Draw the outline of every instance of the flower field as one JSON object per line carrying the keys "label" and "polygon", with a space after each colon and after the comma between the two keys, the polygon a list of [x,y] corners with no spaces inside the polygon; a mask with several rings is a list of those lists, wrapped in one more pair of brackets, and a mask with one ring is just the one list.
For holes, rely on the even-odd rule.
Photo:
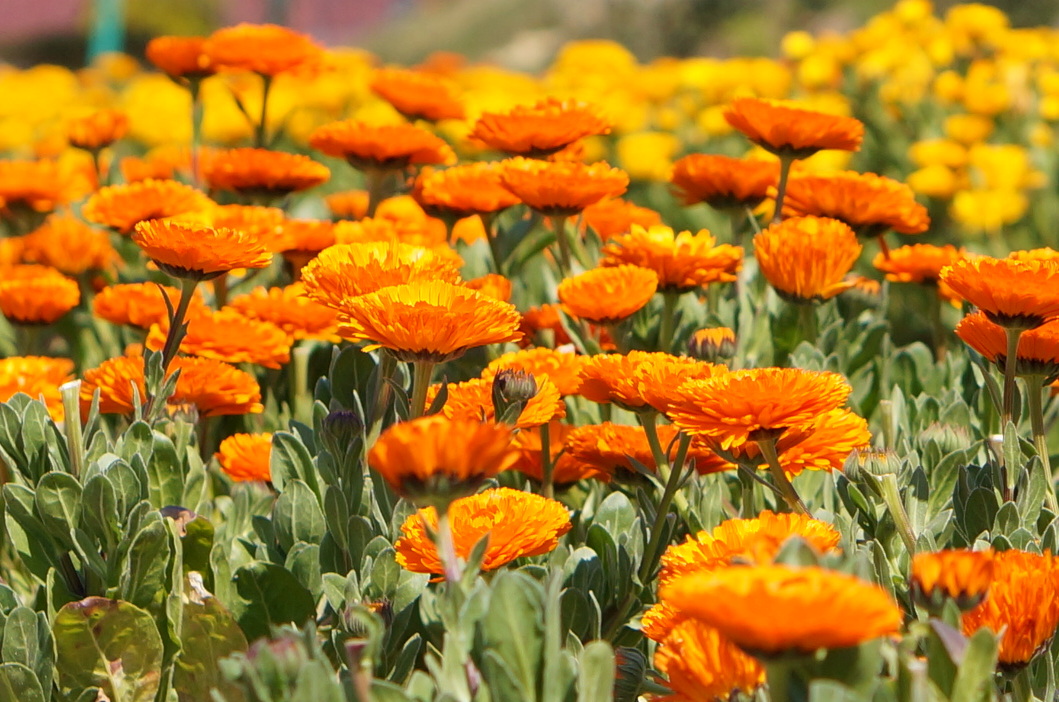
{"label": "flower field", "polygon": [[511,702],[701,701],[950,702],[1057,700],[1059,525],[1052,457],[1059,447],[1059,245],[1054,237],[1059,208],[1059,29],[1014,29],[998,9],[967,3],[938,14],[927,0],[903,0],[848,34],[787,34],[780,58],[665,58],[643,64],[614,42],[572,41],[541,74],[528,75],[442,53],[417,66],[385,66],[373,56],[269,25],[236,25],[203,37],[156,37],[144,63],[117,55],[75,72],[53,66],[0,69],[0,267],[0,702]]}

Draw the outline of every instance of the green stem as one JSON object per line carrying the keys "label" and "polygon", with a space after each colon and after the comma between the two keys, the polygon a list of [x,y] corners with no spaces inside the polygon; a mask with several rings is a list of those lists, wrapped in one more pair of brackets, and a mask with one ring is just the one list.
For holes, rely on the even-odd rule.
{"label": "green stem", "polygon": [[1007,339],[1007,352],[1005,356],[1002,416],[1001,426],[1006,428],[1008,421],[1017,421],[1017,418],[1013,417],[1017,358],[1017,351],[1020,337],[1023,329],[1014,327],[1005,328]]}
{"label": "green stem", "polygon": [[432,375],[436,362],[427,360],[414,361],[413,382],[413,389],[409,411],[409,419],[415,419],[421,416],[425,410],[426,399]]}
{"label": "green stem", "polygon": [[541,443],[542,495],[547,498],[554,498],[554,465],[551,458],[550,445],[550,428],[548,422],[541,425],[539,431]]}
{"label": "green stem", "polygon": [[792,511],[807,516],[812,516],[786,475],[779,462],[775,437],[757,440],[761,453],[766,460],[776,486]]}
{"label": "green stem", "polygon": [[213,282],[214,298],[215,307],[219,310],[227,304],[229,297],[228,273],[226,272],[215,278]]}
{"label": "green stem", "polygon": [[193,78],[188,81],[191,100],[191,130],[190,177],[192,186],[199,187],[201,182],[200,165],[200,149],[202,138],[202,124],[204,113],[204,109],[200,94],[201,79]]}
{"label": "green stem", "polygon": [[369,433],[369,440],[367,446],[373,444],[380,431],[388,408],[392,400],[392,389],[390,381],[393,377],[397,367],[398,359],[386,350],[381,350],[378,369],[378,379],[371,417],[371,429]]}
{"label": "green stem", "polygon": [[804,340],[815,346],[818,339],[818,322],[815,305],[812,302],[798,303],[799,310],[800,324],[802,328]]}
{"label": "green stem", "polygon": [[741,466],[737,472],[740,482],[740,493],[741,501],[740,508],[742,517],[746,519],[758,517],[762,508],[758,505],[756,483],[758,482],[755,478],[754,468],[749,468]]}
{"label": "green stem", "polygon": [[64,426],[70,458],[71,472],[74,477],[78,477],[83,472],[85,453],[80,411],[80,390],[82,381],[74,380],[59,386],[64,412]]}
{"label": "green stem", "polygon": [[566,237],[565,224],[568,216],[562,215],[558,215],[553,218],[553,228],[555,232],[559,253],[559,262],[562,276],[565,277],[569,275],[571,271],[571,263],[570,244]]}
{"label": "green stem", "polygon": [[495,272],[501,275],[504,275],[503,262],[503,255],[499,248],[499,243],[497,235],[489,224],[487,224],[487,220],[483,217],[482,219],[485,229],[486,237],[490,252]]}
{"label": "green stem", "polygon": [[663,303],[662,316],[660,322],[658,350],[669,353],[672,349],[672,343],[675,330],[675,321],[676,307],[680,297],[679,292],[667,291],[662,293]]}
{"label": "green stem", "polygon": [[891,473],[879,476],[879,486],[882,497],[897,527],[898,532],[910,556],[916,554],[916,538],[902,500],[901,499],[896,475]]}
{"label": "green stem", "polygon": [[[179,349],[180,344],[185,334],[184,321],[198,282],[196,279],[186,279],[181,279],[181,294],[177,306],[169,323],[167,335],[162,351],[161,376],[163,384],[168,375],[168,371]],[[161,404],[157,403],[159,398],[151,396],[147,401],[144,415],[149,421],[153,421],[155,409],[164,405],[166,397],[161,399]]]}
{"label": "green stem", "polygon": [[[639,575],[641,583],[645,583],[653,576],[659,559],[661,555],[659,552],[663,533],[663,527],[668,516],[670,507],[684,479],[683,460],[671,471],[658,504],[654,522],[651,529],[651,535],[642,560]],[[681,437],[682,444],[686,441],[691,442],[685,437]]]}
{"label": "green stem", "polygon": [[943,301],[937,293],[936,285],[928,288],[933,291],[933,298],[929,304],[930,317],[935,356],[935,360],[939,362],[943,360],[947,351],[948,330],[943,326],[941,313]]}
{"label": "green stem", "polygon": [[366,214],[367,217],[374,217],[380,202],[385,199],[387,192],[387,184],[389,171],[379,168],[369,168],[364,171],[368,192],[368,204]]}
{"label": "green stem", "polygon": [[1044,378],[1038,375],[1024,377],[1027,390],[1027,404],[1030,417],[1034,444],[1042,464],[1047,487],[1045,496],[1048,508],[1054,513],[1059,513],[1050,461],[1050,454],[1048,446],[1044,421],[1042,394],[1045,390]]}
{"label": "green stem", "polygon": [[450,583],[459,583],[463,574],[463,565],[456,553],[451,524],[447,508],[441,506],[438,510],[438,529],[436,534],[438,554],[443,567],[445,579]]}
{"label": "green stem", "polygon": [[262,102],[259,121],[257,125],[255,136],[255,146],[258,148],[267,148],[267,114],[268,100],[272,82],[272,76],[262,74],[263,83]]}
{"label": "green stem", "polygon": [[[654,411],[640,413],[641,422],[659,475],[664,484],[668,484],[671,477],[672,468],[665,450],[662,446],[657,430],[658,413]],[[678,491],[674,498],[677,509],[682,519],[687,523],[690,510],[690,506],[684,494]]]}
{"label": "green stem", "polygon": [[772,223],[777,223],[782,221],[782,208],[785,197],[791,168],[795,159],[789,156],[780,156],[780,168],[779,179],[777,187],[777,193],[775,201],[775,209]]}

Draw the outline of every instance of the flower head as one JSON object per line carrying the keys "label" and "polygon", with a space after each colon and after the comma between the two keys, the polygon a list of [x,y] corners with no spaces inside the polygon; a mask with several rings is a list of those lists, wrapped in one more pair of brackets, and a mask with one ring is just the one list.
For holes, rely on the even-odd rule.
{"label": "flower head", "polygon": [[[189,320],[186,334],[181,341],[179,350],[190,355],[233,363],[254,363],[269,368],[278,368],[290,361],[290,350],[293,339],[280,327],[272,323],[251,318],[232,308],[225,308],[218,311],[204,313]],[[148,348],[159,350],[163,347],[168,333],[169,321],[165,319],[151,327],[146,342]]]}
{"label": "flower head", "polygon": [[[130,283],[109,286],[101,290],[92,300],[93,314],[115,325],[129,325],[146,329],[168,318],[168,308],[164,298],[168,299],[170,305],[175,309],[178,305],[181,293],[179,289],[154,283]],[[201,295],[197,294],[192,298],[187,317],[193,318],[208,311]]]}
{"label": "flower head", "polygon": [[257,237],[244,231],[182,224],[160,220],[150,220],[136,225],[132,240],[163,270],[174,277],[202,280],[212,278],[231,270],[239,268],[263,268],[269,264],[272,256]]}
{"label": "flower head", "polygon": [[500,168],[495,164],[480,162],[455,166],[444,170],[433,170],[428,167],[423,169],[415,181],[412,195],[426,212],[434,216],[463,217],[478,214],[491,214],[517,204],[521,201],[502,185]]}
{"label": "flower head", "polygon": [[381,169],[399,170],[414,164],[455,164],[456,157],[451,148],[441,139],[425,129],[408,124],[375,126],[352,120],[324,124],[310,135],[310,145],[325,154],[345,159],[352,165],[360,170]]}
{"label": "flower head", "polygon": [[522,155],[534,158],[540,158],[557,152],[584,137],[610,133],[611,124],[586,103],[549,98],[531,106],[519,106],[506,113],[483,113],[470,132],[470,138],[478,140],[490,148],[512,155]]}
{"label": "flower head", "polygon": [[433,121],[445,119],[463,119],[464,109],[455,87],[445,79],[423,71],[390,68],[376,70],[371,78],[370,85],[371,90],[392,104],[396,110],[409,119],[423,119]]}
{"label": "flower head", "polygon": [[[1050,379],[1059,374],[1059,320],[1053,320],[1042,325],[1022,332],[1019,338],[1016,356],[1016,374],[1021,375],[1035,375]],[[988,360],[1004,368],[1007,355],[1007,334],[1003,327],[991,321],[985,313],[978,311],[964,317],[956,326],[955,332],[962,340]]]}
{"label": "flower head", "polygon": [[579,375],[584,357],[574,353],[542,347],[507,353],[490,362],[482,374],[482,378],[491,378],[504,368],[526,371],[538,379],[547,378],[554,383],[561,395],[565,396],[578,394],[581,381]]}
{"label": "flower head", "polygon": [[1024,261],[983,257],[961,259],[942,271],[939,279],[956,294],[981,310],[994,322],[1002,326],[1028,329],[1038,326],[1059,315],[1059,264],[1048,261]]}
{"label": "flower head", "polygon": [[604,404],[613,403],[632,411],[652,409],[663,412],[668,405],[668,394],[675,387],[689,380],[710,378],[727,371],[725,367],[686,357],[679,357],[663,352],[649,352],[634,350],[626,354],[601,354],[582,358],[580,365],[580,381],[579,394],[591,401]]}
{"label": "flower head", "polygon": [[0,284],[0,310],[7,319],[20,324],[52,324],[80,303],[80,289],[76,281],[65,276],[56,269],[40,266],[27,266],[6,270]]}
{"label": "flower head", "polygon": [[266,482],[270,480],[271,433],[266,432],[257,434],[238,433],[229,436],[221,442],[215,455],[223,472],[234,481],[259,481]]}
{"label": "flower head", "polygon": [[751,697],[755,690],[765,683],[765,669],[757,660],[745,653],[714,628],[692,619],[684,619],[668,630],[654,656],[655,667],[668,678],[667,685],[673,693],[654,698],[660,702],[695,702],[729,700],[737,690]]}
{"label": "flower head", "polygon": [[713,363],[729,358],[735,354],[736,337],[734,330],[727,327],[714,327],[696,330],[691,336],[688,347],[690,356]]}
{"label": "flower head", "polygon": [[952,245],[937,246],[930,244],[916,244],[891,249],[888,256],[881,253],[874,258],[873,265],[879,270],[885,273],[887,280],[898,282],[908,282],[937,285],[942,269],[966,257],[966,250]]}
{"label": "flower head", "polygon": [[940,608],[946,598],[953,598],[961,610],[968,610],[978,605],[985,598],[993,580],[994,564],[994,552],[990,550],[984,551],[972,551],[964,549],[954,549],[935,552],[916,553],[912,561],[910,582],[914,599],[936,610]]}
{"label": "flower head", "polygon": [[67,136],[71,145],[85,150],[98,150],[106,147],[122,138],[128,130],[128,117],[121,111],[105,109],[97,111],[80,118],[70,121],[67,130]]}
{"label": "flower head", "polygon": [[564,310],[569,314],[598,324],[615,323],[634,314],[648,303],[658,289],[659,277],[655,271],[634,265],[622,264],[613,267],[597,268],[562,281],[557,288],[557,294]]}
{"label": "flower head", "polygon": [[916,201],[911,188],[901,182],[871,173],[844,172],[825,176],[804,175],[790,178],[783,204],[784,216],[802,216],[809,215],[834,218],[844,222],[864,237],[876,236],[890,229],[903,234],[921,234],[929,228],[930,220],[926,208]]}
{"label": "flower head", "polygon": [[806,302],[829,299],[852,286],[845,278],[863,249],[852,229],[838,220],[808,216],[788,219],[772,225],[753,238],[755,256],[763,274],[775,290],[786,299],[797,302]]}
{"label": "flower head", "polygon": [[22,238],[24,260],[54,267],[66,274],[75,275],[93,270],[98,271],[112,270],[120,260],[106,232],[92,227],[72,216],[52,215],[38,228]]}
{"label": "flower head", "polygon": [[243,70],[255,72],[265,76],[273,76],[291,70],[314,66],[322,56],[322,50],[308,36],[277,25],[243,23],[238,25],[217,30],[206,39],[201,50],[211,65],[220,70]]}
{"label": "flower head", "polygon": [[146,58],[160,70],[173,78],[203,78],[215,72],[209,57],[203,51],[205,37],[160,36],[149,40],[145,50]]}
{"label": "flower head", "polygon": [[656,211],[618,197],[607,197],[583,209],[581,219],[582,227],[593,229],[601,240],[605,241],[612,237],[629,231],[633,225],[648,227],[662,224],[661,215]]}
{"label": "flower head", "polygon": [[15,207],[25,208],[37,213],[46,213],[55,209],[57,205],[68,199],[68,185],[56,162],[51,160],[1,160],[0,166],[0,213],[9,213]]}
{"label": "flower head", "polygon": [[629,182],[628,176],[622,171],[602,162],[589,165],[573,161],[555,162],[516,157],[501,162],[501,181],[504,186],[530,208],[550,216],[571,216],[607,197],[616,197],[625,192]]}
{"label": "flower head", "polygon": [[295,339],[318,339],[339,343],[340,337],[336,334],[338,322],[335,310],[310,299],[305,295],[304,285],[295,284],[281,288],[268,288],[258,287],[249,293],[233,298],[228,306],[246,317],[270,323],[280,328],[289,336]]}
{"label": "flower head", "polygon": [[723,115],[730,125],[745,135],[754,143],[782,157],[805,158],[820,150],[831,149],[854,151],[859,150],[864,134],[864,125],[854,118],[838,116],[799,108],[791,105],[757,98],[737,98]]}
{"label": "flower head", "polygon": [[34,399],[41,399],[45,404],[52,419],[60,422],[64,415],[60,386],[73,379],[74,362],[65,358],[56,358],[33,356],[13,356],[0,360],[0,402],[6,402],[17,393],[24,393]]}
{"label": "flower head", "polygon": [[170,217],[203,210],[212,206],[213,202],[201,192],[187,185],[171,180],[157,180],[149,179],[130,184],[104,187],[91,196],[82,209],[82,215],[89,221],[106,225],[124,234],[130,233],[136,224],[146,220]]}
{"label": "flower head", "polygon": [[[500,421],[495,415],[493,399],[495,376],[487,379],[479,378],[457,383],[449,383],[447,387],[447,399],[441,411],[447,418],[486,421]],[[538,426],[566,417],[566,409],[558,389],[547,377],[534,378],[536,387],[532,397],[525,401],[524,407],[513,424],[520,429]],[[440,390],[440,386],[432,386],[428,392],[427,404],[428,408]]]}
{"label": "flower head", "polygon": [[229,191],[248,196],[258,196],[270,199],[280,198],[295,192],[310,189],[327,181],[331,174],[327,167],[303,155],[256,148],[238,148],[209,152],[202,165],[202,175],[210,188]]}
{"label": "flower head", "polygon": [[700,230],[696,235],[688,231],[676,233],[672,228],[660,225],[646,228],[633,224],[630,233],[613,236],[604,247],[600,265],[606,267],[630,264],[655,271],[658,275],[660,290],[682,292],[717,282],[734,282],[742,265],[743,251],[741,247],[726,245],[717,245],[716,240],[707,230]]}
{"label": "flower head", "polygon": [[769,188],[775,186],[778,180],[779,165],[772,161],[738,159],[714,154],[692,154],[675,161],[671,181],[683,203],[689,206],[703,201],[715,209],[754,208],[761,204],[768,195]]}

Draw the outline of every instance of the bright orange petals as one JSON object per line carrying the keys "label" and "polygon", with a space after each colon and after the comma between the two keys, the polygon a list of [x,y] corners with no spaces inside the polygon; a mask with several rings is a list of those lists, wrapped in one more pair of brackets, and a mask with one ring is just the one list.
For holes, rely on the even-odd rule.
{"label": "bright orange petals", "polygon": [[[558,459],[555,466],[556,475],[563,474],[575,476],[574,480],[591,477],[608,481],[617,474],[625,473],[632,476],[637,470],[633,461],[652,471],[657,469],[652,451],[643,427],[605,422],[601,424],[578,426],[567,435],[563,453]],[[734,467],[719,458],[710,450],[697,446],[691,446],[686,459],[702,475]],[[672,462],[678,453],[677,428],[667,424],[657,426],[658,440]]]}
{"label": "bright orange petals", "polygon": [[160,36],[150,40],[146,46],[145,53],[147,59],[160,70],[173,78],[202,78],[214,72],[210,59],[203,51],[205,37]]}
{"label": "bright orange petals", "polygon": [[15,208],[25,208],[40,213],[50,212],[68,199],[67,184],[55,161],[47,160],[0,160],[0,206],[3,212],[9,212]]}
{"label": "bright orange petals", "polygon": [[296,283],[282,288],[255,288],[252,292],[235,297],[230,302],[228,306],[248,318],[268,322],[282,329],[286,334],[294,339],[316,339],[337,343],[342,339],[337,334],[338,319],[335,310],[311,300],[305,294],[304,286]]}
{"label": "bright orange petals", "polygon": [[[593,470],[588,474],[580,473],[580,466],[570,461],[563,461],[560,456],[567,437],[575,428],[569,424],[556,420],[548,423],[549,435],[550,457],[553,462],[552,483],[562,486],[574,483],[586,478],[597,477],[609,477]],[[541,426],[521,430],[515,435],[512,445],[518,454],[518,458],[510,468],[538,481],[543,481]]]}
{"label": "bright orange petals", "polygon": [[523,313],[520,329],[524,335],[522,344],[527,345],[535,340],[535,337],[544,337],[540,340],[550,347],[556,347],[570,344],[572,340],[562,325],[561,306],[557,304],[545,304],[530,309]]}
{"label": "bright orange petals", "polygon": [[587,136],[609,134],[611,127],[610,123],[598,114],[595,108],[583,102],[559,100],[555,98],[549,98],[530,106],[517,106],[507,113],[483,113],[468,136],[483,143],[488,147],[512,155],[521,155],[538,158],[552,154]]}
{"label": "bright orange petals", "polygon": [[[479,378],[457,383],[449,383],[447,387],[448,396],[441,411],[447,418],[456,419],[487,421],[496,421],[493,403],[493,378],[486,379]],[[515,422],[515,426],[520,429],[539,426],[566,417],[566,408],[558,389],[548,377],[535,378],[536,392],[532,398],[528,400]],[[429,407],[440,390],[440,386],[435,385],[428,390],[426,407]]]}
{"label": "bright orange petals", "polygon": [[759,565],[693,573],[676,579],[661,588],[659,597],[681,613],[714,627],[745,651],[767,656],[795,652],[810,653],[822,648],[843,648],[898,632],[902,621],[901,611],[882,588],[846,574],[813,567],[797,568],[775,565]]}
{"label": "bright orange petals", "polygon": [[800,303],[829,299],[851,287],[853,283],[845,279],[863,249],[852,229],[838,220],[808,216],[788,219],[770,226],[755,236],[753,241],[755,256],[762,273],[771,285],[784,299]]}
{"label": "bright orange petals", "polygon": [[67,127],[67,138],[72,146],[92,151],[106,147],[119,140],[127,133],[129,124],[128,118],[123,112],[108,109],[94,112],[84,117],[72,120]]}
{"label": "bright orange petals", "polygon": [[715,365],[687,357],[679,357],[663,352],[649,352],[634,350],[626,354],[602,354],[582,358],[580,365],[580,379],[579,394],[591,401],[599,403],[614,403],[631,410],[654,409],[662,412],[668,405],[668,393],[687,380],[711,378],[728,370],[723,366]]}
{"label": "bright orange petals", "polygon": [[401,360],[430,360],[438,362],[459,357],[468,349],[473,347],[519,340],[522,336],[518,329],[521,317],[513,305],[488,297],[462,286],[440,281],[418,281],[386,288],[347,300],[340,309],[342,325],[339,333],[353,341],[368,340],[373,343],[365,350],[382,347],[388,349]]}
{"label": "bright orange petals", "polygon": [[21,238],[24,247],[23,256],[24,261],[52,266],[66,274],[76,275],[91,271],[101,271],[112,270],[120,260],[106,232],[92,227],[70,215],[51,215],[40,228]]}
{"label": "bright orange petals", "polygon": [[656,271],[659,279],[659,290],[681,293],[716,282],[734,282],[742,266],[743,248],[729,245],[717,245],[716,240],[707,230],[701,230],[696,234],[686,231],[676,233],[672,228],[660,225],[647,229],[633,224],[630,233],[614,236],[603,248],[602,267],[610,267],[629,264]]}
{"label": "bright orange petals", "polygon": [[539,380],[546,377],[554,383],[562,396],[578,395],[581,382],[579,375],[584,357],[571,352],[567,352],[546,348],[534,348],[505,354],[489,363],[481,375],[485,378],[491,378],[502,369],[522,370],[529,373]]}
{"label": "bright orange petals", "polygon": [[[560,502],[534,494],[508,488],[498,488],[453,501],[448,510],[456,557],[467,559],[478,542],[486,537],[488,541],[481,567],[483,571],[494,570],[519,558],[540,555],[555,549],[561,536],[570,530],[571,524],[568,509]],[[438,529],[438,516],[434,507],[427,507],[407,517],[401,527],[402,537],[396,542],[397,562],[404,568],[413,572],[439,574],[445,572],[432,535]]]}
{"label": "bright orange petals", "polygon": [[65,276],[55,269],[38,266],[26,266],[27,275],[11,275],[14,271],[8,268],[0,282],[0,310],[7,319],[16,323],[33,325],[53,323],[80,303],[80,290],[76,281]]}
{"label": "bright orange petals", "polygon": [[890,229],[903,234],[921,234],[930,227],[930,219],[925,207],[916,201],[913,191],[904,183],[872,173],[843,172],[825,176],[795,176],[789,180],[783,206],[785,217],[811,215],[836,219],[845,222],[862,237],[874,237]]}
{"label": "bright orange petals", "polygon": [[262,268],[268,266],[272,257],[257,237],[244,231],[182,224],[160,220],[150,220],[136,225],[132,239],[162,270],[174,277],[202,280],[212,278],[231,270],[241,268]]}
{"label": "bright orange petals", "polygon": [[380,474],[399,495],[426,503],[433,498],[451,499],[472,494],[483,481],[510,467],[518,457],[511,445],[511,428],[501,424],[483,423],[478,420],[454,420],[436,414],[392,425],[384,431],[368,453],[368,464]]}
{"label": "bright orange petals", "polygon": [[[1021,375],[1037,375],[1049,378],[1059,373],[1059,320],[1054,320],[1037,327],[1023,331],[1020,336],[1016,356],[1016,374]],[[1003,368],[1006,361],[1007,351],[1007,335],[1004,328],[990,320],[985,313],[979,311],[966,316],[956,325],[955,333],[968,345],[988,360]]]}
{"label": "bright orange petals", "polygon": [[963,549],[954,549],[927,553],[917,553],[912,560],[910,583],[913,595],[916,600],[936,609],[940,608],[946,598],[953,598],[961,609],[966,610],[978,605],[985,598],[993,580],[995,555],[992,550],[974,551]]}
{"label": "bright orange petals", "polygon": [[474,279],[466,281],[462,284],[470,289],[478,291],[489,297],[506,302],[509,301],[512,293],[512,284],[511,280],[501,275],[493,273],[490,273]]}
{"label": "bright orange petals", "polygon": [[238,433],[225,438],[220,444],[216,456],[223,472],[234,481],[261,481],[266,482],[270,480],[271,433],[256,434]]}
{"label": "bright orange petals", "polygon": [[662,224],[661,215],[654,210],[637,205],[621,198],[605,198],[585,208],[582,213],[581,222],[582,228],[591,227],[601,240],[605,241],[612,237],[629,231],[633,225],[648,227]]}
{"label": "bright orange petals", "polygon": [[175,217],[171,221],[183,224],[199,225],[236,230],[250,236],[258,238],[263,246],[268,250],[274,252],[282,249],[286,241],[283,227],[286,220],[283,210],[277,207],[234,204],[217,206],[198,212],[189,213]]}
{"label": "bright orange petals", "polygon": [[[824,413],[809,423],[794,428],[782,436],[777,443],[779,463],[788,476],[796,476],[804,470],[822,470],[826,471],[841,470],[846,460],[853,451],[870,445],[871,437],[866,420],[847,409],[838,408]],[[746,447],[754,454],[758,454],[756,445],[751,444]],[[761,468],[767,467],[762,460]]]}
{"label": "bright orange petals", "polygon": [[233,27],[228,27],[217,30],[206,39],[201,50],[211,64],[220,70],[247,70],[266,76],[272,76],[296,69],[314,67],[322,57],[322,50],[308,36],[277,25],[241,23]]}
{"label": "bright orange petals", "polygon": [[324,125],[314,131],[310,137],[310,146],[327,155],[345,159],[358,170],[382,169],[399,170],[414,164],[451,164],[456,162],[455,153],[444,141],[427,130],[408,124],[375,126],[353,120],[348,120]]}
{"label": "bright orange petals", "polygon": [[550,216],[572,216],[605,198],[621,196],[628,187],[629,179],[626,173],[603,162],[588,165],[580,162],[553,162],[517,157],[501,162],[501,181],[504,186],[530,208]]}
{"label": "bright orange petals", "polygon": [[297,257],[306,259],[298,265],[299,269],[320,252],[336,243],[332,222],[328,220],[317,220],[285,219],[280,225],[277,234],[277,249],[290,259]]}
{"label": "bright orange petals", "polygon": [[[168,312],[163,295],[167,298],[174,309],[178,306],[181,293],[179,289],[154,283],[132,283],[109,286],[102,289],[92,300],[93,314],[115,325],[129,325],[146,329],[167,319]],[[195,294],[189,306],[188,318],[193,318],[207,311],[201,295]]]}
{"label": "bright orange petals", "polygon": [[937,284],[942,269],[966,257],[967,253],[964,248],[951,245],[938,246],[930,244],[917,244],[889,250],[889,257],[879,252],[873,260],[874,267],[885,273],[887,280],[898,282],[908,282],[926,284]]}
{"label": "bright orange petals", "polygon": [[438,76],[421,71],[393,68],[375,70],[369,85],[371,90],[387,101],[399,112],[407,118],[434,121],[446,119],[463,119],[465,112],[455,87],[448,81]]}
{"label": "bright orange petals", "polygon": [[705,700],[729,700],[737,692],[752,697],[755,690],[765,683],[765,669],[759,662],[722,636],[718,630],[695,620],[688,619],[680,622],[668,631],[662,645],[657,648],[654,657],[655,667],[668,678],[667,685],[673,693],[653,698],[661,702],[701,702]]}
{"label": "bright orange petals", "polygon": [[366,216],[369,203],[369,193],[364,190],[350,190],[327,195],[324,199],[327,206],[333,216],[345,219],[358,220]]}
{"label": "bright orange petals", "polygon": [[683,204],[692,205],[703,202],[717,209],[755,208],[767,198],[769,189],[778,183],[779,165],[772,161],[740,159],[711,154],[692,154],[675,161],[670,179]]}
{"label": "bright orange petals", "polygon": [[412,195],[428,214],[437,217],[462,217],[495,213],[520,202],[518,198],[502,185],[500,167],[495,163],[472,163],[441,170],[423,169],[414,182]]}
{"label": "bright orange petals", "polygon": [[599,324],[616,323],[634,314],[646,305],[658,289],[659,277],[655,271],[633,265],[624,264],[611,267],[593,269],[573,277],[564,279],[557,288],[557,294],[563,309],[567,314]]}
{"label": "bright orange petals", "polygon": [[690,435],[703,437],[724,449],[753,440],[781,436],[785,430],[812,422],[825,413],[843,405],[851,392],[851,386],[837,373],[789,368],[762,368],[728,372],[704,380],[691,380],[672,391],[666,413],[677,426]]}
{"label": "bright orange petals", "polygon": [[1059,264],[1048,261],[1025,261],[977,257],[972,259],[963,259],[944,269],[938,279],[956,294],[982,311],[994,322],[1006,327],[1034,328],[1059,315]]}
{"label": "bright orange petals", "polygon": [[[189,355],[214,359],[231,363],[253,363],[269,368],[278,368],[290,361],[290,349],[293,340],[284,330],[274,324],[250,318],[231,308],[225,308],[216,312],[208,313],[191,318],[185,336],[180,343],[180,350]],[[168,331],[168,320],[163,320],[150,328],[146,341],[147,347],[158,351],[163,347]]]}
{"label": "bright orange petals", "polygon": [[92,195],[82,208],[82,215],[89,221],[106,225],[124,234],[129,234],[137,223],[147,220],[174,216],[206,209],[212,206],[213,202],[201,192],[190,186],[171,180],[153,180],[149,179],[131,184],[109,186],[101,189]]}
{"label": "bright orange petals", "polygon": [[820,150],[831,149],[854,151],[859,150],[864,134],[864,125],[854,118],[832,115],[796,107],[792,105],[756,98],[739,98],[734,100],[724,114],[725,119],[732,127],[746,135],[750,141],[782,157],[805,158]]}
{"label": "bright orange petals", "polygon": [[274,199],[283,197],[291,193],[309,189],[326,182],[330,176],[330,169],[304,155],[254,148],[238,148],[208,152],[202,162],[202,176],[211,189],[232,191],[245,196]]}
{"label": "bright orange petals", "polygon": [[45,404],[52,419],[60,422],[64,416],[60,386],[73,379],[74,364],[70,359],[32,356],[14,356],[0,360],[0,402],[6,402],[17,393],[24,393],[34,399],[41,399]]}

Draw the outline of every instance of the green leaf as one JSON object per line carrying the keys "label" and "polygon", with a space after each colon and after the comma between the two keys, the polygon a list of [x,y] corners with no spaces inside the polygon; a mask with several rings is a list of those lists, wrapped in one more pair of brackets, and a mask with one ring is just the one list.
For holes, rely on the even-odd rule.
{"label": "green leaf", "polygon": [[282,493],[286,491],[286,482],[300,478],[312,491],[317,498],[321,499],[315,468],[312,461],[312,457],[303,443],[293,434],[289,432],[275,432],[272,437],[272,445],[270,459],[271,480],[276,490]]}
{"label": "green leaf", "polygon": [[241,690],[222,676],[218,663],[223,658],[247,649],[246,638],[234,618],[215,597],[192,584],[185,588],[181,634],[181,649],[175,660],[175,669],[173,683],[180,702],[198,702],[210,699],[210,690],[216,688],[230,702],[236,702],[244,699]]}
{"label": "green leaf", "polygon": [[149,498],[153,506],[158,509],[168,506],[179,505],[183,499],[184,487],[183,482],[185,467],[179,458],[172,440],[156,430],[153,434],[153,448],[146,463],[147,474],[150,494]]}
{"label": "green leaf", "polygon": [[233,579],[238,597],[233,607],[233,614],[250,640],[269,635],[270,625],[292,623],[299,627],[315,614],[315,602],[310,592],[286,569],[270,563],[255,562],[237,569]]}
{"label": "green leaf", "polygon": [[276,501],[273,512],[273,522],[277,541],[281,549],[286,553],[297,543],[302,542],[318,545],[326,529],[324,517],[317,497],[305,482],[299,479],[286,481],[282,492]]}
{"label": "green leaf", "polygon": [[998,651],[998,640],[995,634],[984,628],[976,632],[970,639],[958,669],[950,698],[964,702],[971,702],[990,699],[990,695]]}
{"label": "green leaf", "polygon": [[[504,662],[505,673],[510,672],[514,685],[527,696],[518,699],[533,700],[538,699],[538,686],[541,664],[543,625],[541,614],[543,599],[542,587],[538,582],[517,571],[505,571],[493,580],[488,610],[481,624],[484,649],[493,653]],[[494,681],[489,679],[491,688]]]}
{"label": "green leaf", "polygon": [[44,475],[38,483],[34,501],[37,514],[48,533],[66,548],[72,547],[71,530],[77,527],[80,520],[82,488],[79,482],[72,475],[65,473],[54,472]]}
{"label": "green leaf", "polygon": [[615,672],[615,661],[613,649],[607,641],[592,641],[586,645],[580,661],[581,665],[578,688],[578,702],[609,702],[613,696]]}
{"label": "green leaf", "polygon": [[160,520],[156,519],[137,533],[129,550],[127,564],[121,580],[120,589],[123,599],[136,606],[158,613],[167,592],[166,581],[167,570],[172,550],[170,545],[168,532],[164,523]]}
{"label": "green leaf", "polygon": [[20,663],[8,662],[0,665],[0,699],[15,702],[48,702],[50,695],[46,698],[41,684],[32,670]]}

